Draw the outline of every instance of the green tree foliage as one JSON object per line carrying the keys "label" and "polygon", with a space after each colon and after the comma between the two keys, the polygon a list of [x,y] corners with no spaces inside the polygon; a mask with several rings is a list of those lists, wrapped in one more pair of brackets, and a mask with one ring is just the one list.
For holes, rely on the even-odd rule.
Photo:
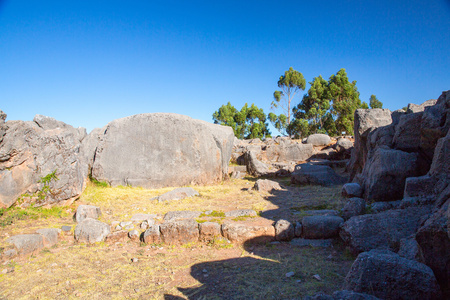
{"label": "green tree foliage", "polygon": [[213,113],[213,119],[215,124],[218,124],[232,127],[234,132],[235,136],[241,139],[246,138],[257,138],[270,137],[270,132],[268,129],[268,124],[266,123],[267,117],[263,110],[258,108],[257,106],[253,104],[249,107],[247,103],[246,103],[239,112],[229,101],[226,105],[222,105],[219,110]]}
{"label": "green tree foliage", "polygon": [[299,90],[305,90],[306,82],[303,76],[303,74],[297,71],[290,67],[288,71],[285,71],[284,75],[280,76],[278,83],[278,87],[282,89],[275,91],[273,95],[274,99],[271,104],[271,109],[281,108],[283,112],[278,116],[273,113],[269,114],[269,119],[277,130],[284,135],[288,134],[290,135],[291,109],[292,101]]}
{"label": "green tree foliage", "polygon": [[356,109],[361,107],[361,101],[359,97],[359,93],[356,86],[356,81],[349,82],[345,69],[341,69],[336,74],[331,76],[328,83],[329,94],[332,105],[331,113],[333,114],[335,120],[336,132],[328,132],[332,135],[344,133],[349,134],[353,134],[354,113]]}
{"label": "green tree foliage", "polygon": [[[301,102],[293,108],[294,120],[291,127],[291,131],[297,135],[301,136],[305,136],[312,133],[325,133],[326,131],[324,126],[327,115],[329,115],[330,104],[328,92],[328,82],[320,76],[314,78],[312,82],[308,82],[311,86],[307,94],[305,94]],[[297,121],[299,120],[305,120],[303,121]]]}
{"label": "green tree foliage", "polygon": [[375,95],[371,95],[370,98],[370,108],[374,109],[375,108],[382,108],[383,104],[380,100],[379,101]]}

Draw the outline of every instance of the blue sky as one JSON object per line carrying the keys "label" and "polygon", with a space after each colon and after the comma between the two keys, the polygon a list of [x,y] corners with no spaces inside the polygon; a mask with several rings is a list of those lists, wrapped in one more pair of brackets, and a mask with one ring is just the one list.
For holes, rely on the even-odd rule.
{"label": "blue sky", "polygon": [[361,100],[368,102],[370,95],[374,94],[391,110],[438,97],[442,91],[450,89],[450,0],[416,1],[247,1],[82,1],[44,1],[0,0],[0,109],[8,114],[8,120],[31,120],[35,114],[47,115],[75,126],[87,127],[88,131],[105,125],[111,120],[139,113],[158,112],[174,112],[211,122],[213,112],[228,101],[239,109],[246,103],[254,103],[268,113],[278,78],[291,66],[302,73],[308,82],[318,75],[328,78],[341,68],[345,68],[350,80],[356,80]]}

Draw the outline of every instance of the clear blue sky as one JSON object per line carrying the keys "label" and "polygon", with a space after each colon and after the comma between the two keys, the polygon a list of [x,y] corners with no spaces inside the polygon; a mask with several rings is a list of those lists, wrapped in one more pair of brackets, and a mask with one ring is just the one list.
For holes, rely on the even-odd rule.
{"label": "clear blue sky", "polygon": [[82,1],[44,1],[0,0],[0,109],[8,114],[8,120],[31,120],[35,114],[47,115],[75,126],[87,127],[88,131],[105,125],[111,120],[139,113],[156,112],[173,112],[212,122],[212,113],[228,101],[240,109],[245,102],[254,103],[269,113],[273,94],[279,77],[290,67],[302,72],[308,82],[318,75],[328,78],[342,68],[346,69],[350,80],[356,80],[361,100],[368,102],[370,95],[375,94],[383,102],[385,107],[393,110],[406,106],[408,102],[419,103],[439,96],[442,91],[450,89],[450,0],[370,1],[148,1]]}

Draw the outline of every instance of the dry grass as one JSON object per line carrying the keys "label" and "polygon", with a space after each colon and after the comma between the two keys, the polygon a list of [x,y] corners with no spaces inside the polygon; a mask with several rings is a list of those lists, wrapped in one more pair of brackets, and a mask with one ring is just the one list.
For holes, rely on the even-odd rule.
{"label": "dry grass", "polygon": [[[129,241],[125,243],[84,245],[74,243],[73,238],[71,234],[62,236],[57,245],[36,255],[5,261],[0,267],[0,271],[7,270],[7,274],[0,273],[0,299],[223,299],[284,299],[301,298],[321,291],[330,292],[339,289],[353,259],[343,254],[342,247],[338,245],[331,249],[296,248],[288,243],[261,245],[234,245],[221,242],[211,245],[196,243],[182,246],[146,245]],[[266,212],[285,213],[295,218],[299,211],[322,206],[338,208],[342,203],[339,195],[340,187],[325,188],[309,186],[303,187],[291,187],[285,182],[289,190],[278,193],[261,193],[247,189],[253,186],[253,179],[233,180],[210,186],[194,186],[201,196],[179,201],[160,203],[150,199],[172,189],[168,188],[153,190],[125,187],[101,187],[90,183],[78,202],[70,207],[63,208],[63,214],[50,215],[46,218],[15,220],[13,224],[0,228],[0,243],[5,241],[8,235],[33,232],[39,228],[73,225],[72,215],[79,204],[91,204],[100,206],[103,213],[102,220],[108,223],[128,220],[134,213],[153,213],[162,215],[169,211],[180,210],[215,211],[219,220],[222,212],[243,208],[251,208],[262,213],[262,220]],[[318,273],[324,280],[318,281],[311,277]],[[288,279],[285,274],[292,271],[296,274]],[[131,258],[138,258],[138,263],[132,263]]]}
{"label": "dry grass", "polygon": [[194,189],[198,191],[200,195],[180,201],[174,201],[158,203],[158,201],[151,199],[173,189],[174,188],[151,189],[124,187],[100,187],[93,184],[89,184],[78,203],[97,205],[101,207],[104,214],[105,222],[111,219],[126,220],[136,213],[164,214],[170,211],[182,211],[186,210],[202,212],[212,210],[223,212],[235,209],[248,208],[258,211],[263,210],[272,203],[265,198],[264,195],[254,191],[247,191],[243,192],[242,189],[253,187],[253,182],[246,180],[235,179],[226,181],[216,185],[206,186],[193,186]]}

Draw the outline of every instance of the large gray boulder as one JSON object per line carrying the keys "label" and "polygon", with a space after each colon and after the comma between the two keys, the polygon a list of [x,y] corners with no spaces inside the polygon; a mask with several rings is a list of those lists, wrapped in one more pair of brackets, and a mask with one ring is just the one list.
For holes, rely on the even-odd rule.
{"label": "large gray boulder", "polygon": [[159,201],[157,202],[161,202],[175,200],[182,200],[186,198],[195,197],[193,196],[198,196],[199,194],[197,191],[190,187],[180,187],[156,197],[152,199],[155,199]]}
{"label": "large gray boulder", "polygon": [[80,148],[83,140],[86,136],[86,131],[83,127],[78,129],[49,117],[37,115],[33,121],[8,121],[2,127],[2,131],[6,126],[6,131],[0,144],[0,207],[9,207],[14,204],[19,197],[24,194],[32,195],[42,189],[45,184],[39,181],[46,176],[56,171],[57,180],[51,180],[48,186],[52,192],[39,197],[31,197],[30,201],[36,201],[40,204],[68,204],[75,200],[83,191],[88,173],[88,166],[79,158],[82,156]]}
{"label": "large gray boulder", "polygon": [[383,299],[440,299],[442,295],[438,284],[432,270],[427,266],[416,261],[405,259],[392,252],[384,250],[374,250],[362,253],[357,257],[345,279],[343,289],[350,290],[361,293],[367,293]]}
{"label": "large gray boulder", "polygon": [[405,181],[407,177],[413,177],[418,175],[418,153],[407,153],[407,152],[380,147],[376,149],[369,160],[364,167],[362,174],[364,181],[364,195],[366,200],[371,201],[390,201],[400,199],[402,199],[405,185]]}
{"label": "large gray boulder", "polygon": [[414,113],[423,112],[425,109],[425,107],[436,105],[437,99],[430,99],[419,105],[411,103],[408,104],[407,109],[407,113]]}
{"label": "large gray boulder", "polygon": [[355,197],[354,198],[350,198],[344,206],[342,210],[342,217],[346,220],[354,216],[356,216],[361,215],[365,213],[366,204],[364,199]]}
{"label": "large gray boulder", "polygon": [[281,241],[289,241],[293,239],[295,235],[295,229],[294,224],[286,220],[281,219],[281,220],[276,221],[276,223],[274,224],[276,240]]}
{"label": "large gray boulder", "polygon": [[88,218],[97,219],[102,215],[101,210],[99,207],[91,205],[79,205],[76,211],[74,218],[77,223],[79,223],[85,219]]}
{"label": "large gray boulder", "polygon": [[306,239],[327,239],[337,237],[339,233],[340,225],[345,222],[341,217],[337,216],[307,216],[302,219],[302,237]]}
{"label": "large gray boulder", "polygon": [[367,143],[367,139],[370,132],[377,128],[389,125],[392,123],[391,111],[387,109],[356,109],[354,117],[354,133],[355,137],[354,148],[348,167],[351,172],[351,178],[353,178],[356,174],[361,173],[366,161],[368,152]]}
{"label": "large gray boulder", "polygon": [[293,142],[289,140],[291,143],[286,142],[284,139],[280,139],[281,143],[277,145],[276,144],[270,145],[265,147],[264,154],[265,158],[269,161],[274,162],[279,162],[294,161],[296,162],[301,161],[305,161],[309,158],[314,154],[314,149],[312,144],[301,144]]}
{"label": "large gray boulder", "polygon": [[306,144],[310,144],[314,146],[325,146],[331,143],[331,139],[328,135],[324,134],[313,134],[309,136],[308,136],[306,140]]}
{"label": "large gray boulder", "polygon": [[418,231],[415,238],[420,247],[425,263],[432,269],[447,299],[450,297],[450,185],[443,191],[437,200],[437,202],[446,201],[425,223]]}
{"label": "large gray boulder", "polygon": [[181,220],[176,220],[168,222],[164,222],[160,227],[161,237],[164,243],[171,245],[191,243],[192,242],[197,242],[199,239],[199,228],[198,224],[195,220],[191,219],[185,219]]}
{"label": "large gray boulder", "polygon": [[45,247],[51,247],[57,243],[59,238],[59,235],[61,231],[61,229],[55,228],[45,228],[41,229],[35,230],[37,231],[35,232],[43,237],[43,243]]}
{"label": "large gray boulder", "polygon": [[92,175],[95,179],[109,182],[112,186],[123,185],[141,186],[147,188],[157,188],[171,186],[180,186],[192,184],[206,184],[221,180],[227,176],[230,157],[234,139],[234,134],[230,127],[216,125],[181,115],[169,113],[156,113],[152,114],[140,114],[112,121],[107,125],[104,133],[101,137],[95,153],[95,159],[93,163]]}
{"label": "large gray boulder", "polygon": [[349,198],[354,197],[361,197],[363,193],[362,187],[357,183],[347,183],[343,185],[342,190],[342,196],[345,197]]}
{"label": "large gray boulder", "polygon": [[435,105],[431,106],[425,107],[422,119],[421,129],[420,150],[422,155],[431,162],[434,154],[434,150],[439,139],[445,136],[450,128],[450,120],[449,116],[450,112],[450,91],[444,91],[441,95]]}
{"label": "large gray boulder", "polygon": [[39,234],[24,234],[20,235],[16,235],[11,237],[6,240],[6,242],[12,244],[19,255],[26,255],[36,253],[41,250],[44,246],[44,241],[43,237]]}
{"label": "large gray boulder", "polygon": [[300,164],[295,167],[295,171],[291,175],[291,183],[304,185],[307,184],[328,186],[333,185],[342,184],[346,182],[346,179],[336,174],[330,166],[308,163],[304,164]]}
{"label": "large gray boulder", "polygon": [[275,230],[274,226],[270,225],[252,225],[242,224],[234,222],[226,223],[221,225],[222,235],[227,239],[232,242],[242,243],[247,242],[256,243],[266,243],[275,240]]}
{"label": "large gray boulder", "polygon": [[270,170],[270,166],[267,164],[263,162],[258,160],[256,156],[256,153],[252,151],[248,151],[244,153],[244,160],[245,164],[247,167],[247,172],[252,175],[255,176],[262,176],[270,174],[270,173],[275,170]]}
{"label": "large gray boulder", "polygon": [[75,227],[74,236],[75,240],[79,242],[94,243],[104,241],[110,232],[110,226],[100,221],[91,218],[87,218],[82,221]]}
{"label": "large gray boulder", "polygon": [[406,114],[401,116],[399,122],[396,126],[395,130],[395,134],[393,140],[394,148],[408,152],[417,152],[419,149],[421,136],[420,131],[422,120],[423,112],[418,113]]}
{"label": "large gray boulder", "polygon": [[431,211],[431,207],[409,207],[411,208],[390,210],[376,214],[369,214],[352,217],[342,225],[339,234],[343,241],[350,246],[353,253],[358,253],[381,247],[397,250],[400,244],[401,239],[405,238],[415,233]]}
{"label": "large gray boulder", "polygon": [[260,179],[256,181],[254,187],[253,185],[253,189],[262,192],[270,192],[273,190],[283,190],[283,189],[278,182],[266,179]]}

